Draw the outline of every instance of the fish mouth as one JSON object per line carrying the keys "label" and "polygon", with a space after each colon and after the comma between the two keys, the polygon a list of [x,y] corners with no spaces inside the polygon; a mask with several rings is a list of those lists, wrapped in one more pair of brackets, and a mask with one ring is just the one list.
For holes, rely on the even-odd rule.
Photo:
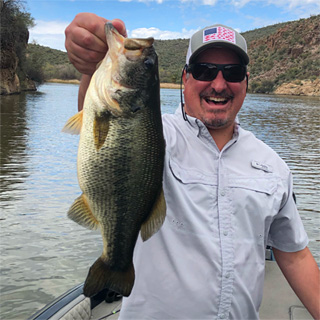
{"label": "fish mouth", "polygon": [[142,51],[146,48],[152,47],[154,40],[152,37],[144,39],[136,38],[135,39],[131,38],[127,38],[123,37],[113,25],[109,21],[105,25],[106,38],[108,45],[111,59],[113,60],[115,59],[115,55],[124,54],[128,60],[134,60],[138,59],[142,55]]}

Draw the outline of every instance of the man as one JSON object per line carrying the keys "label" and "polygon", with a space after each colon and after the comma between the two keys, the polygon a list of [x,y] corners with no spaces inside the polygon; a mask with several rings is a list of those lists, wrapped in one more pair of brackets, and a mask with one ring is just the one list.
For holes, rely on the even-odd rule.
{"label": "man", "polygon": [[[272,245],[276,259],[291,286],[315,319],[320,319],[319,300],[319,269],[307,246],[308,240],[293,199],[291,172],[286,165],[273,150],[238,125],[236,118],[245,98],[249,75],[246,70],[249,59],[244,38],[233,29],[222,25],[215,25],[196,32],[191,38],[187,58],[187,65],[183,73],[185,106],[173,115],[164,115],[163,120],[166,143],[166,154],[164,174],[164,188],[167,207],[167,216],[163,226],[153,237],[144,243],[139,239],[136,246],[134,260],[136,275],[135,285],[129,298],[124,299],[120,319],[259,319],[258,311],[261,301],[264,275],[265,249],[267,244]],[[66,46],[70,59],[83,75],[79,91],[79,107],[81,110],[85,92],[97,62],[102,59],[106,51],[104,36],[104,24],[107,20],[88,13],[78,15],[66,30]],[[125,36],[125,26],[121,20],[112,20],[113,25]]]}

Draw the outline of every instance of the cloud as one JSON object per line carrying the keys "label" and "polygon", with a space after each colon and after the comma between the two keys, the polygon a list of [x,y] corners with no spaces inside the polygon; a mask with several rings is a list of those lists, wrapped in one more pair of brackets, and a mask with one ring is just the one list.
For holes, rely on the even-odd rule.
{"label": "cloud", "polygon": [[[289,10],[297,8],[304,8],[312,6],[319,9],[320,7],[320,0],[225,0],[225,3],[230,4],[238,8],[241,8],[245,6],[250,3],[265,5],[270,5],[270,4],[289,9]],[[179,0],[182,4],[191,3],[197,5],[204,5],[215,6],[219,0]],[[171,1],[169,0],[117,0],[123,2],[134,2],[134,1],[147,3],[154,2],[160,4]]]}
{"label": "cloud", "polygon": [[316,12],[320,10],[320,1],[318,0],[302,0],[304,1],[298,0],[267,0],[266,3],[268,4],[272,4],[278,7],[282,7],[287,9],[289,11],[296,9],[310,11],[310,13],[318,13]]}
{"label": "cloud", "polygon": [[[57,21],[49,21],[37,20],[35,27],[29,30],[30,33],[29,38],[29,43],[34,42],[40,45],[63,51],[66,51],[64,46],[65,36],[64,32],[66,27],[68,26],[69,22]],[[173,31],[163,30],[153,27],[148,28],[139,28],[132,30],[128,30],[128,36],[132,38],[143,38],[152,37],[156,39],[165,40],[169,39],[190,38],[193,33],[197,31],[197,29],[190,29],[192,30],[183,29],[180,31]]]}
{"label": "cloud", "polygon": [[30,32],[29,39],[29,43],[34,41],[38,44],[45,46],[47,46],[51,48],[60,50],[65,51],[64,43],[65,39],[64,30],[68,26],[69,22],[59,21],[51,21],[35,20],[35,26],[28,31]]}
{"label": "cloud", "polygon": [[161,30],[157,28],[153,27],[149,28],[138,28],[128,32],[129,37],[134,38],[143,38],[152,37],[156,39],[164,40],[173,39],[186,38],[190,38],[193,33],[198,30],[192,29],[194,30],[188,30],[184,29],[180,32]]}
{"label": "cloud", "polygon": [[64,34],[64,31],[67,26],[68,26],[69,22],[55,21],[50,21],[36,20],[35,24],[37,24],[31,30],[33,34]]}
{"label": "cloud", "polygon": [[265,6],[270,5],[274,5],[278,7],[282,7],[285,8],[290,11],[291,10],[298,8],[304,9],[311,8],[316,8],[320,9],[320,1],[318,0],[229,0],[230,4],[231,4],[238,8],[241,8],[250,3],[254,3],[257,4],[261,3],[261,5]]}

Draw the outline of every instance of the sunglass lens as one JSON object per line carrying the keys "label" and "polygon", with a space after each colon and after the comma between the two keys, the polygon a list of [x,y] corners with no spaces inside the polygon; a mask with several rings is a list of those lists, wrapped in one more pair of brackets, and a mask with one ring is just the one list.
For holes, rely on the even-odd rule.
{"label": "sunglass lens", "polygon": [[216,66],[212,65],[200,64],[196,64],[198,65],[194,65],[193,71],[192,73],[194,78],[201,81],[211,81],[215,78],[217,74],[217,70]]}
{"label": "sunglass lens", "polygon": [[224,76],[227,81],[232,82],[241,82],[244,78],[246,73],[246,69],[244,66],[238,65],[230,65],[224,67]]}

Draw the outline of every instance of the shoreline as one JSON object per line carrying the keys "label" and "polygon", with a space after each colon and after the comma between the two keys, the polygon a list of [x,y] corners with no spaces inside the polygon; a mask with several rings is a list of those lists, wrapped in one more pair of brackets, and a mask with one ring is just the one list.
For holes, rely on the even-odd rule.
{"label": "shoreline", "polygon": [[[320,97],[320,78],[313,81],[309,80],[295,81],[289,83],[285,83],[279,86],[274,92],[266,93],[261,93],[264,94],[282,95],[291,96],[303,96],[316,97]],[[51,83],[74,84],[80,84],[80,81],[76,79],[70,80],[53,79],[45,80],[45,83]],[[171,89],[180,89],[180,84],[168,83],[160,83],[160,88]]]}
{"label": "shoreline", "polygon": [[[69,80],[55,79],[49,79],[44,82],[46,83],[56,83],[73,84],[80,84],[80,81],[76,79]],[[160,88],[173,89],[180,89],[180,84],[168,83],[160,83]]]}

